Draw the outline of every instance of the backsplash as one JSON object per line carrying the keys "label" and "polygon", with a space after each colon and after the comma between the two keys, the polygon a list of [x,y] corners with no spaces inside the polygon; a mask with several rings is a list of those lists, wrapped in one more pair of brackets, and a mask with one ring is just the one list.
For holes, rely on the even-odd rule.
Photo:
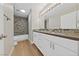
{"label": "backsplash", "polygon": [[18,17],[15,16],[14,19],[14,35],[19,35],[28,34],[28,18]]}
{"label": "backsplash", "polygon": [[72,32],[79,33],[79,29],[37,29],[35,30],[46,31],[50,31],[53,32],[51,31],[56,32]]}

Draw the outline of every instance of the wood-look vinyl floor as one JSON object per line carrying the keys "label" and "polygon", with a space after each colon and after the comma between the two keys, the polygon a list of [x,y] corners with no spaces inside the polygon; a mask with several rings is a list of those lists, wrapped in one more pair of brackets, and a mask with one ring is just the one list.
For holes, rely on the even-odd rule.
{"label": "wood-look vinyl floor", "polygon": [[40,52],[34,44],[31,44],[29,40],[24,40],[26,41],[22,41],[18,42],[18,43],[15,47],[13,51],[12,56],[42,56],[41,52]]}

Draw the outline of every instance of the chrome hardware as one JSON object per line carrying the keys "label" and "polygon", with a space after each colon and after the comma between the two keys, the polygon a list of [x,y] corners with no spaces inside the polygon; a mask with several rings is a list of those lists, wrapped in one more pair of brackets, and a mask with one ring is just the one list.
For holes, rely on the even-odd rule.
{"label": "chrome hardware", "polygon": [[6,36],[2,34],[1,36],[0,34],[0,39],[5,38],[6,38]]}
{"label": "chrome hardware", "polygon": [[51,47],[54,51],[55,50],[55,46],[54,43],[50,42],[50,49]]}
{"label": "chrome hardware", "polygon": [[51,41],[50,43],[50,49],[51,47]]}
{"label": "chrome hardware", "polygon": [[53,50],[55,50],[55,45],[53,43]]}

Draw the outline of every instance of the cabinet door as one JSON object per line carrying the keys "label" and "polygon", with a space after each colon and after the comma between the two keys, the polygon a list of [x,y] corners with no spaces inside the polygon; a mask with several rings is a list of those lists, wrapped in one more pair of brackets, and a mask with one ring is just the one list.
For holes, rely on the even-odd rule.
{"label": "cabinet door", "polygon": [[33,33],[33,42],[37,45],[35,46],[39,47],[39,42],[40,38],[38,37],[40,37],[39,34],[40,33],[34,32]]}
{"label": "cabinet door", "polygon": [[38,44],[39,48],[44,55],[48,55],[49,45],[50,47],[50,42],[46,39],[44,35],[40,34],[43,35],[39,37],[42,37],[38,39]]}
{"label": "cabinet door", "polygon": [[57,44],[54,44],[53,48],[54,50],[54,54],[51,55],[60,56],[76,56],[78,54],[76,53],[75,53],[65,48],[64,47]]}
{"label": "cabinet door", "polygon": [[[33,38],[34,42],[36,45],[44,55],[46,55],[45,50],[46,48],[44,47],[46,47],[44,43],[45,37],[44,39],[43,34],[35,32],[33,32]],[[46,43],[47,43],[47,42],[46,41]]]}
{"label": "cabinet door", "polygon": [[45,55],[49,55],[50,53],[49,54],[50,48],[50,41],[46,39],[43,39],[43,50],[45,54]]}

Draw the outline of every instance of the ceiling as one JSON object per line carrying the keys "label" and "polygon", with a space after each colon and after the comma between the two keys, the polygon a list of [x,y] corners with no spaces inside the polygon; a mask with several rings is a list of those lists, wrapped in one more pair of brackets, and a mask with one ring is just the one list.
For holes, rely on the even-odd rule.
{"label": "ceiling", "polygon": [[[40,11],[48,4],[46,3],[14,3],[14,15],[17,16],[23,17],[27,17],[28,14],[31,8],[32,11],[32,9],[36,9],[36,10]],[[20,11],[18,10],[25,10],[27,12],[23,13]],[[39,8],[39,9],[38,10],[38,8]]]}

